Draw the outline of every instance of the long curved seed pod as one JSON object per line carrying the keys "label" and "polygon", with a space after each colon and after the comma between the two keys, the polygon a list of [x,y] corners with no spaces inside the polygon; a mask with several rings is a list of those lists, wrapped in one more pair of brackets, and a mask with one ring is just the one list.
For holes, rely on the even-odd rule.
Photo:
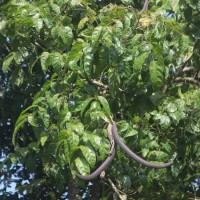
{"label": "long curved seed pod", "polygon": [[102,170],[103,172],[111,162],[113,159],[115,155],[115,142],[113,138],[112,139],[112,134],[111,130],[112,126],[110,123],[108,127],[108,132],[109,138],[111,142],[111,147],[109,155],[105,161],[92,173],[90,175],[86,175],[84,176],[80,174],[76,174],[77,177],[81,179],[86,181],[90,181],[90,180],[94,179],[101,174]]}
{"label": "long curved seed pod", "polygon": [[114,147],[112,152],[102,164],[95,170],[92,174],[84,176],[79,174],[76,174],[77,177],[81,179],[86,181],[90,181],[90,180],[94,179],[101,174],[102,170],[103,172],[111,162],[113,159],[115,155],[115,149]]}
{"label": "long curved seed pod", "polygon": [[162,164],[156,164],[148,162],[141,158],[129,149],[122,141],[117,132],[117,129],[116,124],[113,120],[112,133],[114,138],[117,144],[132,158],[142,164],[148,167],[155,168],[165,168],[173,164],[173,162],[170,162]]}
{"label": "long curved seed pod", "polygon": [[145,0],[144,3],[144,5],[141,11],[147,10],[148,8],[148,0]]}

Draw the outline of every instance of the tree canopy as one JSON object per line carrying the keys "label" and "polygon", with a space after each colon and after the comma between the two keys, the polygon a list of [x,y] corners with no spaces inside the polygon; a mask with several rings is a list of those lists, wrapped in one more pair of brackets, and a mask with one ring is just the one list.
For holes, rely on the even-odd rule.
{"label": "tree canopy", "polygon": [[[0,7],[0,120],[1,136],[0,144],[2,157],[0,165],[1,175],[0,183],[4,185],[0,189],[2,199],[92,199],[191,199],[200,198],[200,79],[200,69],[199,65],[200,55],[200,2],[196,0],[162,0],[150,1],[147,10],[144,6],[144,2],[137,0],[29,0],[0,0]],[[114,159],[101,176],[89,182],[79,179],[75,174],[89,175],[109,156],[111,146],[107,126],[115,120],[118,133],[128,147],[147,161],[159,164],[173,161],[173,165],[167,168],[159,169],[145,167],[128,156],[125,152],[118,148]],[[7,190],[11,183],[16,183],[16,189],[13,193]]]}

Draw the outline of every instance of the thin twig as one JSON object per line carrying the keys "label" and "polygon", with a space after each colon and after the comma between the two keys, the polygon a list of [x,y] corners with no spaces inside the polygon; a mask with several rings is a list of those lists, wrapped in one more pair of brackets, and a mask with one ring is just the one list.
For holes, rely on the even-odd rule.
{"label": "thin twig", "polygon": [[45,50],[45,46],[44,48],[42,45],[35,41],[36,46],[37,46],[43,50]]}
{"label": "thin twig", "polygon": [[10,51],[9,47],[5,44],[4,45],[5,47],[8,52],[10,52]]}
{"label": "thin twig", "polygon": [[[98,81],[94,80],[90,81],[95,85],[102,88],[102,89],[106,90],[110,87],[109,86],[102,83]],[[117,88],[119,89],[119,91],[124,92],[126,91],[120,88]]]}

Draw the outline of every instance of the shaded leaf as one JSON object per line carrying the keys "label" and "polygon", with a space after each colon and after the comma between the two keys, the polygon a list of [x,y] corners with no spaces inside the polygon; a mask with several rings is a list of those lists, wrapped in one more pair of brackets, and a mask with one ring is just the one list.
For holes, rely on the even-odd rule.
{"label": "shaded leaf", "polygon": [[152,85],[154,89],[154,90],[158,91],[156,90],[160,90],[164,83],[164,66],[160,65],[157,61],[152,61],[150,64],[149,71],[150,69],[150,77]]}

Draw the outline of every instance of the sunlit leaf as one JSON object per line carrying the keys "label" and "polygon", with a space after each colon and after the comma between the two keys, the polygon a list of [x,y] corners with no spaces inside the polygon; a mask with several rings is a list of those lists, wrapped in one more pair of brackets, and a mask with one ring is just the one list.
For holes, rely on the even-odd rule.
{"label": "sunlit leaf", "polygon": [[5,57],[2,68],[4,73],[8,72],[7,71],[10,67],[10,65],[14,58],[13,54],[12,53],[10,54],[6,57]]}
{"label": "sunlit leaf", "polygon": [[40,33],[40,31],[43,27],[43,20],[40,18],[33,18],[33,22],[36,29],[38,33],[39,31]]}
{"label": "sunlit leaf", "polygon": [[92,169],[95,165],[96,163],[96,155],[94,151],[95,150],[90,149],[89,147],[81,146],[79,147],[83,155],[89,164]]}
{"label": "sunlit leaf", "polygon": [[75,159],[75,165],[78,170],[80,174],[85,175],[89,174],[90,172],[90,168],[88,164],[85,159],[82,159],[78,157],[78,158]]}
{"label": "sunlit leaf", "polygon": [[103,28],[102,26],[99,26],[95,28],[92,34],[92,41],[95,45],[97,43],[99,39],[102,32]]}
{"label": "sunlit leaf", "polygon": [[46,72],[50,64],[50,60],[49,53],[47,52],[43,52],[40,57],[42,69],[45,73]]}
{"label": "sunlit leaf", "polygon": [[36,126],[37,128],[38,125],[34,115],[30,114],[27,119],[29,123],[33,126]]}
{"label": "sunlit leaf", "polygon": [[103,107],[105,113],[108,118],[110,118],[110,108],[108,103],[106,99],[102,96],[98,96],[98,99]]}
{"label": "sunlit leaf", "polygon": [[54,3],[50,4],[51,6],[51,7],[56,14],[60,14],[60,7],[56,4],[52,4]]}

